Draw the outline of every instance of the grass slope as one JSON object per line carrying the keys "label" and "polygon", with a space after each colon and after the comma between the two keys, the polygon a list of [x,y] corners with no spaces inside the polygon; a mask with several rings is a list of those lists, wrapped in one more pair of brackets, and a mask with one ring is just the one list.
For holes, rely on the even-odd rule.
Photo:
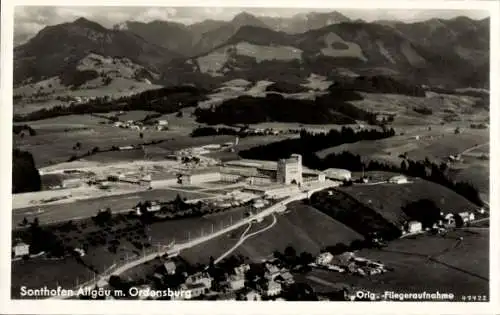
{"label": "grass slope", "polygon": [[338,190],[347,194],[380,214],[388,221],[395,224],[399,224],[408,218],[402,211],[402,207],[408,203],[423,199],[432,199],[440,209],[445,213],[457,213],[475,208],[475,206],[466,199],[446,187],[427,181],[420,179],[411,179],[415,182],[407,184],[394,184],[386,183],[374,185],[356,185],[348,187],[340,187]]}

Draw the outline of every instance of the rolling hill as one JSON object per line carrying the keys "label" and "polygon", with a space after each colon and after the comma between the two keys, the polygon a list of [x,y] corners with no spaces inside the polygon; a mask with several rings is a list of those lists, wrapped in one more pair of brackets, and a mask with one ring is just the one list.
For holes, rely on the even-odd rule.
{"label": "rolling hill", "polygon": [[162,64],[179,55],[162,47],[152,44],[136,34],[126,31],[108,29],[96,23],[83,18],[79,18],[73,22],[60,24],[46,27],[25,44],[15,47],[14,52],[14,84],[18,85],[27,81],[33,82],[60,75],[69,69],[73,69],[78,62],[90,53],[94,53],[108,57],[124,57],[151,70],[157,69]]}
{"label": "rolling hill", "polygon": [[[151,83],[157,79],[158,75],[135,63],[127,58],[107,57],[93,53],[90,53],[71,65],[66,66],[64,72],[37,82],[29,83],[15,87],[13,92],[14,98],[14,107],[15,113],[18,113],[31,103],[42,103],[46,102],[53,105],[63,104],[72,97],[100,97],[105,96],[109,98],[115,98],[161,87]],[[33,108],[43,108],[44,105],[37,106],[32,105]]]}

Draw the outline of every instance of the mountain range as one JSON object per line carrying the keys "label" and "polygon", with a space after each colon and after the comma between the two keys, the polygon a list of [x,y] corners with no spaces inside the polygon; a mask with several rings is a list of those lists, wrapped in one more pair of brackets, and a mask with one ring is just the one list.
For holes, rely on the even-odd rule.
{"label": "mountain range", "polygon": [[446,85],[458,87],[488,87],[489,67],[489,19],[475,20],[465,17],[458,17],[450,20],[434,19],[416,23],[404,23],[396,21],[378,21],[370,23],[359,20],[354,21],[337,12],[299,14],[290,18],[258,17],[242,12],[229,21],[206,20],[197,24],[187,25],[166,21],[155,21],[148,23],[126,21],[109,29],[81,17],[73,22],[46,27],[25,44],[15,47],[14,54],[14,82],[18,85],[60,75],[91,53],[113,57],[123,57],[159,75],[159,83],[168,85],[184,83],[197,83],[235,78],[281,80],[301,79],[313,73],[334,77],[346,72],[356,75],[388,75],[425,84]]}

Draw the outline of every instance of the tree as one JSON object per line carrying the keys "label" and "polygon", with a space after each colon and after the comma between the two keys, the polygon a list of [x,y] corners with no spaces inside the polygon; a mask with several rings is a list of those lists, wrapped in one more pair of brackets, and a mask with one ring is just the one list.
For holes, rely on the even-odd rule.
{"label": "tree", "polygon": [[406,162],[404,159],[401,163],[401,171],[403,172],[407,171],[408,167]]}
{"label": "tree", "polygon": [[182,118],[183,116],[183,112],[182,111],[178,111],[176,115],[177,118]]}
{"label": "tree", "polygon": [[342,243],[338,243],[333,246],[329,246],[326,248],[326,252],[327,251],[334,255],[339,255],[349,250],[348,246]]}
{"label": "tree", "polygon": [[12,193],[21,193],[26,192],[41,191],[41,178],[38,170],[35,165],[33,157],[29,152],[21,151],[17,149],[13,149],[13,159],[12,182]]}
{"label": "tree", "polygon": [[464,221],[462,217],[458,214],[455,213],[453,216],[455,222],[455,226],[458,228],[460,228],[464,226]]}
{"label": "tree", "polygon": [[24,217],[22,221],[22,225],[24,226],[28,225],[28,221],[26,217]]}
{"label": "tree", "polygon": [[287,246],[285,249],[284,254],[287,258],[292,258],[296,257],[297,254],[295,249],[291,246]]}
{"label": "tree", "polygon": [[431,227],[441,219],[441,211],[433,201],[429,199],[421,199],[414,202],[407,203],[402,209],[405,214],[410,218],[417,221],[422,222],[422,228]]}
{"label": "tree", "polygon": [[139,136],[142,140],[144,136],[144,134],[142,132],[139,134]]}

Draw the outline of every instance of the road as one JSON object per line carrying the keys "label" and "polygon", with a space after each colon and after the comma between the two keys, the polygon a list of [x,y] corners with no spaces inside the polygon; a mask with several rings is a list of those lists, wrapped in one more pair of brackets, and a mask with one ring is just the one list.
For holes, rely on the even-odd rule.
{"label": "road", "polygon": [[[100,276],[98,280],[88,282],[85,286],[87,288],[93,288],[96,286],[103,287],[107,285],[109,277],[113,275],[118,276],[128,270],[161,256],[168,255],[175,255],[184,250],[201,244],[212,239],[219,237],[234,230],[251,223],[254,220],[259,220],[282,210],[283,207],[292,202],[309,198],[314,193],[330,187],[335,187],[339,184],[335,182],[327,181],[328,182],[312,186],[310,190],[304,191],[279,202],[269,207],[254,215],[248,217],[236,222],[232,225],[215,232],[181,244],[177,244],[167,250],[162,250],[145,255],[135,260],[126,263],[109,274]],[[253,233],[247,236],[253,236]]]}
{"label": "road", "polygon": [[250,234],[246,235],[250,229],[252,225],[250,223],[247,229],[243,232],[240,238],[236,244],[214,261],[215,265],[216,264],[233,252],[236,249],[247,240],[247,239],[266,231],[273,227],[277,222],[276,216],[273,214],[271,214],[273,218],[273,222],[269,225],[260,230],[257,231]]}
{"label": "road", "polygon": [[476,145],[465,150],[458,154],[459,155],[463,155],[468,153],[476,149],[486,145],[489,145],[489,141],[481,144]]}

